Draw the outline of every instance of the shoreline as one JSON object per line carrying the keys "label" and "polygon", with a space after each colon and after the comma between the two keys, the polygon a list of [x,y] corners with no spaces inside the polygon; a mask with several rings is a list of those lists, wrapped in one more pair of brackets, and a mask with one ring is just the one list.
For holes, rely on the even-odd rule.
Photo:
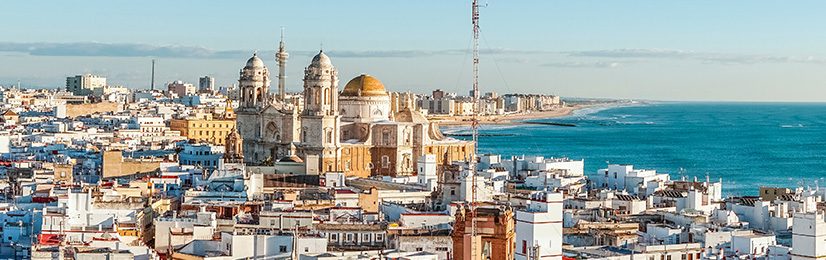
{"label": "shoreline", "polygon": [[[572,106],[566,106],[544,111],[533,111],[525,113],[503,115],[481,116],[479,122],[480,125],[513,125],[530,124],[518,121],[516,120],[535,119],[543,119],[559,117],[571,115],[574,111],[589,107],[600,106],[598,105],[576,105]],[[470,116],[435,116],[430,118],[429,119],[433,122],[438,122],[440,126],[459,126],[470,125],[472,124]]]}

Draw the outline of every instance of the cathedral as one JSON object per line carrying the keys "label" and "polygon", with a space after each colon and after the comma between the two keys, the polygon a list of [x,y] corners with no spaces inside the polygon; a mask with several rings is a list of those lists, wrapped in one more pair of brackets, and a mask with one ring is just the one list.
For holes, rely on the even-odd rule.
{"label": "cathedral", "polygon": [[257,54],[248,60],[239,77],[240,104],[236,111],[238,132],[243,140],[243,159],[249,163],[257,163],[268,157],[278,160],[298,157],[314,169],[306,174],[321,174],[328,171],[340,171],[349,176],[366,177],[374,175],[401,176],[417,174],[418,157],[427,154],[434,154],[440,164],[444,160],[454,161],[465,160],[473,155],[475,143],[443,137],[437,124],[429,121],[423,114],[411,107],[407,107],[397,114],[391,112],[389,95],[383,84],[377,79],[368,75],[360,75],[351,79],[340,92],[338,73],[327,55],[320,51],[304,70],[303,111],[283,104],[283,70],[286,54],[282,42],[278,57],[280,66],[278,95],[270,95],[270,73]]}

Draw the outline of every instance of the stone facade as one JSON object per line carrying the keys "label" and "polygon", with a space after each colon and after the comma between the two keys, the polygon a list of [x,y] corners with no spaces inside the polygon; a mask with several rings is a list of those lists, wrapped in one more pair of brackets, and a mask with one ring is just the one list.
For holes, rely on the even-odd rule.
{"label": "stone facade", "polygon": [[289,105],[278,102],[269,95],[269,73],[257,56],[253,56],[242,70],[239,85],[241,89],[241,106],[236,110],[238,130],[243,139],[244,158],[246,162],[257,163],[268,157],[276,159],[296,155],[306,162],[319,164],[307,167],[319,169],[319,173],[330,171],[343,171],[349,176],[367,177],[373,175],[386,175],[391,176],[416,174],[418,157],[425,154],[435,154],[440,162],[446,159],[451,161],[464,160],[473,154],[475,145],[471,142],[445,138],[440,132],[437,125],[428,121],[422,113],[412,108],[412,101],[405,102],[409,106],[398,112],[391,110],[390,96],[380,81],[368,75],[361,75],[349,81],[345,88],[339,92],[337,71],[326,54],[319,52],[305,70],[303,100],[303,110],[287,109]]}

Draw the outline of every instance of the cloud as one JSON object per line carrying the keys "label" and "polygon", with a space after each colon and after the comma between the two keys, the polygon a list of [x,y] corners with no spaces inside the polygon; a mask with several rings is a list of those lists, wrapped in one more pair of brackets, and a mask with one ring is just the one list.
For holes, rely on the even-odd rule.
{"label": "cloud", "polygon": [[[324,52],[330,55],[340,58],[411,58],[433,56],[437,55],[454,54],[453,51],[438,51],[416,50],[395,50],[373,51],[337,51],[336,50]],[[306,53],[307,56],[316,54],[317,52],[308,53],[304,52],[298,52],[301,53]]]}
{"label": "cloud", "polygon": [[[94,57],[154,57],[177,58],[204,58],[217,59],[230,58],[234,59],[247,57],[254,51],[250,50],[229,50],[219,51],[204,47],[179,45],[157,45],[137,43],[111,43],[89,42],[65,43],[26,43],[0,42],[0,52],[7,52],[26,53],[33,56],[71,56]],[[334,50],[325,53],[344,58],[377,58],[396,57],[405,58],[420,57],[449,54],[455,54],[459,52],[454,50],[433,51],[421,50],[396,50],[374,51],[342,51]],[[312,56],[318,53],[317,51],[302,51],[291,51],[293,55]],[[274,56],[275,50],[257,52],[262,56]]]}
{"label": "cloud", "polygon": [[[548,51],[520,50],[505,48],[480,49],[480,55],[493,55],[497,61],[516,63],[539,63],[539,56],[558,55],[579,58],[601,58],[620,61],[610,62],[591,62],[579,61],[541,64],[550,67],[601,67],[608,68],[618,66],[622,63],[629,63],[636,59],[663,59],[694,60],[704,64],[746,64],[769,63],[795,63],[826,64],[826,58],[807,56],[779,56],[709,52],[655,48],[645,49],[617,49],[552,52]],[[213,59],[244,59],[249,57],[253,50],[216,50],[205,47],[170,44],[160,45],[137,43],[106,43],[96,42],[50,43],[43,42],[32,43],[0,42],[0,51],[8,55],[23,53],[34,56],[119,57],[151,57]],[[349,50],[331,50],[324,52],[338,58],[414,58],[449,55],[468,55],[471,50],[450,49],[452,50],[373,50],[369,51]],[[297,56],[312,56],[319,52],[314,50],[295,50],[290,53]],[[274,57],[275,50],[258,51],[258,55],[263,57]]]}
{"label": "cloud", "polygon": [[616,59],[623,58],[628,59],[632,58],[649,59],[673,59],[696,60],[706,64],[718,63],[719,64],[746,64],[769,63],[803,63],[826,64],[826,59],[809,56],[780,56],[727,53],[704,52],[689,50],[681,50],[661,49],[655,48],[653,49],[623,49],[601,50],[578,51],[568,52],[568,56],[577,57],[606,58],[612,58]]}
{"label": "cloud", "polygon": [[9,52],[18,52],[27,53],[33,56],[77,56],[100,57],[159,57],[182,58],[224,58],[235,57],[249,52],[235,51],[217,51],[204,47],[177,45],[156,45],[136,43],[109,43],[91,42],[69,43],[24,43],[0,42],[0,51]]}
{"label": "cloud", "polygon": [[[158,45],[138,43],[112,43],[90,42],[60,43],[48,43],[44,42],[32,43],[0,42],[0,52],[26,53],[33,56],[76,56],[99,57],[155,57],[178,58],[234,58],[248,57],[253,50],[227,50],[219,51],[205,47],[168,44],[164,45]],[[444,55],[463,55],[471,51],[454,49],[452,50],[373,50],[369,51],[347,50],[330,50],[324,53],[341,58],[411,58]],[[493,48],[489,49],[480,49],[480,53],[484,54],[511,55],[538,54],[543,52],[535,51],[525,51],[503,48]],[[295,50],[290,53],[301,56],[314,56],[319,51]],[[262,56],[272,56],[276,54],[274,50],[257,52]]]}
{"label": "cloud", "polygon": [[556,62],[554,63],[547,63],[540,65],[545,67],[566,68],[615,68],[621,65],[619,62],[561,62]]}

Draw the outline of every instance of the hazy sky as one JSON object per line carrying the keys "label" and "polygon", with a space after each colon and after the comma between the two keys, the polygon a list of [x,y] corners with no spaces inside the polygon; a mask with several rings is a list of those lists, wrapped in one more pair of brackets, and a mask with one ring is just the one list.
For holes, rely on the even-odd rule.
{"label": "hazy sky", "polygon": [[[322,46],[340,72],[341,86],[362,72],[377,77],[391,91],[426,93],[437,88],[466,95],[471,86],[471,44],[470,1],[80,1],[11,1],[3,3],[0,13],[0,85],[16,84],[19,77],[24,87],[64,87],[66,76],[89,73],[106,76],[109,85],[149,88],[151,60],[156,59],[156,86],[179,79],[197,84],[198,77],[209,74],[217,79],[217,86],[237,83],[238,72],[255,50],[274,74],[277,70],[273,53],[278,46],[280,26],[285,26],[287,47],[291,55],[287,69],[287,91],[301,91],[303,70]],[[672,100],[725,100],[826,101],[826,20],[823,16],[826,6],[825,1],[488,1],[488,7],[481,9],[481,91],[549,93],[567,97],[603,97]]]}

